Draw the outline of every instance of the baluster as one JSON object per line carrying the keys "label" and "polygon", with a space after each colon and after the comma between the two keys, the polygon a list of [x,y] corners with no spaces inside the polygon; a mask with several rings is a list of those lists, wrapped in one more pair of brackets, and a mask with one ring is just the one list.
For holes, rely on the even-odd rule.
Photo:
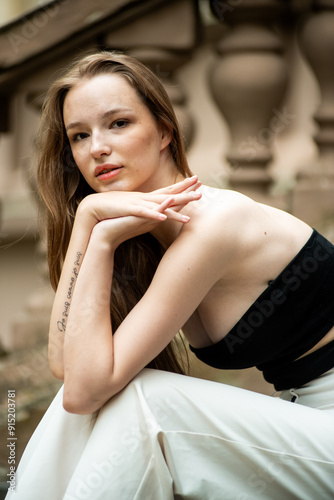
{"label": "baluster", "polygon": [[150,67],[162,80],[174,106],[187,147],[192,139],[194,127],[192,119],[186,107],[186,97],[185,90],[175,76],[176,70],[188,60],[196,43],[198,28],[197,6],[193,0],[180,0],[176,2],[166,2],[155,9],[133,20],[115,31],[106,34],[104,38],[104,45],[109,48],[125,50],[132,55]]}
{"label": "baluster", "polygon": [[212,10],[220,20],[228,23],[229,29],[218,45],[217,49],[219,56],[210,73],[209,80],[212,94],[230,129],[231,143],[227,158],[232,167],[229,180],[230,186],[259,200],[266,200],[271,183],[271,176],[267,167],[272,158],[271,146],[276,134],[289,124],[280,106],[288,81],[287,65],[283,53],[283,43],[270,25],[286,12],[284,4],[267,0],[260,4],[254,1],[244,2],[227,2],[230,8],[222,13],[221,9],[227,3],[212,0]]}
{"label": "baluster", "polygon": [[319,85],[320,95],[320,104],[313,117],[318,126],[314,139],[318,149],[318,157],[314,164],[308,166],[299,173],[293,199],[293,210],[296,215],[301,217],[312,225],[322,224],[325,219],[334,219],[334,90],[334,0],[317,0],[313,2],[313,9],[301,27],[299,34],[299,42],[303,53],[313,71]]}
{"label": "baluster", "polygon": [[186,147],[190,146],[194,133],[194,122],[186,106],[187,99],[184,87],[176,78],[175,73],[179,67],[183,65],[188,60],[189,56],[166,49],[146,48],[131,49],[131,54],[150,68],[160,79],[163,83],[168,94],[171,100],[180,125],[182,134],[184,138]]}

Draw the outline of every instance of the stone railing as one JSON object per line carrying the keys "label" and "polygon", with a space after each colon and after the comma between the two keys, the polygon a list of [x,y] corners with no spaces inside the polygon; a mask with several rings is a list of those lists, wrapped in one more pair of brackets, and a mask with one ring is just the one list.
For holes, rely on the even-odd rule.
{"label": "stone railing", "polygon": [[[41,98],[57,71],[80,53],[104,48],[126,50],[150,66],[163,80],[177,111],[188,147],[196,146],[196,122],[189,111],[187,90],[193,84],[182,85],[179,76],[184,67],[192,64],[192,59],[205,46],[215,59],[205,77],[207,95],[212,97],[222,120],[227,124],[231,141],[225,157],[230,166],[228,180],[231,187],[262,201],[288,209],[311,224],[318,225],[325,219],[332,220],[334,213],[334,178],[333,171],[334,139],[334,0],[281,1],[277,0],[189,0],[130,2],[133,12],[125,10],[127,2],[119,0],[117,4],[125,6],[110,18],[91,23],[86,30],[81,30],[53,46],[49,40],[48,53],[43,52],[44,40],[49,30],[56,41],[57,31],[52,25],[60,26],[61,19],[80,4],[81,0],[59,0],[53,4],[52,15],[48,16],[46,7],[41,16],[29,20],[30,24],[43,19],[47,21],[39,30],[36,24],[33,39],[22,41],[24,31],[24,21],[11,33],[12,37],[19,32],[22,52],[15,53],[16,61],[13,68],[3,69],[0,76],[0,101],[9,103],[8,97],[19,95],[16,113],[27,117],[16,137],[21,137],[26,149],[6,161],[16,176],[19,169],[27,170],[20,158],[26,159],[33,140],[33,134],[26,125],[29,120],[29,113],[37,114],[42,102]],[[318,154],[316,160],[301,166],[294,187],[278,198],[273,195],[272,188],[274,181],[270,166],[275,156],[274,144],[277,134],[287,133],[295,115],[286,107],[285,98],[294,77],[291,50],[293,44],[297,45],[318,83],[320,102],[313,120],[318,129],[314,138]],[[30,331],[39,331],[38,322],[46,336],[46,321],[50,308],[49,295],[44,302],[35,295],[26,299],[28,317],[14,328],[12,346],[24,347],[24,339],[31,343]],[[2,107],[1,130],[11,134],[8,106]],[[203,12],[210,13],[210,23],[204,23]],[[10,60],[12,48],[8,45],[5,60]],[[86,11],[86,19],[93,19],[94,12]],[[1,40],[7,39],[3,30]],[[311,114],[307,119],[312,122]]]}
{"label": "stone railing", "polygon": [[319,85],[321,100],[319,107],[313,118],[319,127],[314,139],[318,149],[318,160],[303,167],[297,177],[292,196],[292,206],[284,206],[311,224],[320,224],[324,217],[333,217],[334,211],[333,161],[334,157],[334,0],[319,0],[302,2],[267,0],[210,0],[211,8],[216,17],[226,28],[216,47],[219,57],[210,74],[210,85],[214,99],[229,127],[231,135],[231,146],[226,156],[232,168],[228,181],[232,187],[256,198],[275,204],[275,199],[270,195],[272,182],[269,166],[273,158],[272,145],[275,135],[288,126],[294,117],[284,105],[283,99],[293,74],[288,54],[295,37],[302,53],[308,62]]}

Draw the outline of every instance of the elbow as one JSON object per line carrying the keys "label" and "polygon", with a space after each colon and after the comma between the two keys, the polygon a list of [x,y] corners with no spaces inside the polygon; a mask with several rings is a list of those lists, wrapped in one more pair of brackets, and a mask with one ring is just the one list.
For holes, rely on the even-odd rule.
{"label": "elbow", "polygon": [[64,384],[63,403],[63,408],[69,413],[84,415],[92,414],[96,411],[100,410],[102,406],[114,396],[118,391],[113,390],[110,386],[106,387],[101,384],[99,392],[89,387],[89,384],[70,388],[69,384],[65,382]]}
{"label": "elbow", "polygon": [[63,406],[66,412],[83,415],[91,414],[101,409],[102,406],[125,387],[124,379],[113,372],[112,367],[110,363],[102,368],[102,362],[97,369],[92,369],[87,371],[82,369],[65,366],[65,373],[63,399]]}
{"label": "elbow", "polygon": [[48,353],[48,361],[50,370],[53,375],[58,379],[63,381],[64,379],[64,369],[63,358],[62,353],[57,350],[53,350],[51,345],[49,342]]}
{"label": "elbow", "polygon": [[63,407],[66,412],[81,415],[86,415],[94,413],[96,410],[100,409],[103,404],[102,402],[87,399],[84,395],[84,391],[80,394],[76,394],[72,392],[70,392],[66,389],[66,385],[64,385],[63,402]]}
{"label": "elbow", "polygon": [[88,405],[81,401],[77,401],[72,398],[65,397],[65,395],[64,394],[63,401],[63,407],[66,412],[79,415],[86,415],[91,414],[96,410],[94,410]]}
{"label": "elbow", "polygon": [[63,381],[64,379],[64,372],[63,367],[56,365],[51,364],[53,363],[49,363],[49,366],[52,374],[58,379]]}

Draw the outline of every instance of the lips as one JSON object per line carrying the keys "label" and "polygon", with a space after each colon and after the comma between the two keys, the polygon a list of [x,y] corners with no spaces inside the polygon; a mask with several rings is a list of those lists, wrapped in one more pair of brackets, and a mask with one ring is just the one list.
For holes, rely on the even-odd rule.
{"label": "lips", "polygon": [[114,169],[108,169],[107,168],[103,169],[101,172],[100,171],[98,175],[103,175],[101,174],[107,173],[113,170]]}
{"label": "lips", "polygon": [[123,168],[118,165],[109,164],[105,164],[97,167],[96,166],[95,172],[95,176],[97,177],[111,172],[117,169]]}
{"label": "lips", "polygon": [[110,164],[106,164],[96,167],[95,172],[95,177],[100,181],[109,181],[112,179],[122,171],[123,167],[123,166],[116,165]]}

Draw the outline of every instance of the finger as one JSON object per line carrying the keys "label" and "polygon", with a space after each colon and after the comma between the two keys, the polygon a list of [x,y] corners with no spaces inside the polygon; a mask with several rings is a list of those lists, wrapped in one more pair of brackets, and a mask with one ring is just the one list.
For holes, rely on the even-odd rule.
{"label": "finger", "polygon": [[167,215],[167,218],[172,220],[184,223],[186,223],[190,221],[190,217],[182,214],[169,208],[165,210],[165,214]]}
{"label": "finger", "polygon": [[[164,201],[170,198],[171,195],[165,192],[164,193],[156,191],[154,191],[154,192],[146,194],[146,201],[150,203],[155,203],[160,204]],[[177,192],[179,193],[174,193],[175,198],[176,198],[183,195],[187,195],[195,191],[203,185],[199,181],[194,184],[188,187],[182,191]],[[198,200],[201,196],[199,193],[198,198]],[[188,201],[192,201],[191,197]],[[169,188],[163,188],[165,190]],[[158,190],[161,191],[163,190]]]}
{"label": "finger", "polygon": [[158,210],[162,212],[166,210],[167,208],[172,206],[175,202],[175,198],[173,197],[169,197],[161,203],[160,204],[158,208]]}
{"label": "finger", "polygon": [[187,205],[185,204],[178,204],[180,205],[175,205],[169,209],[175,212],[179,212]]}
{"label": "finger", "polygon": [[[174,210],[174,206],[173,208],[171,208],[175,202],[174,197],[170,197],[160,204],[159,210],[164,211],[164,213],[167,217],[169,219],[184,223],[185,223],[189,222],[190,218],[191,217],[182,214],[177,211]],[[181,211],[181,209],[185,205],[179,205]]]}
{"label": "finger", "polygon": [[[200,199],[202,195],[198,192],[190,191],[174,195],[176,196],[154,195],[155,201],[149,201],[151,202],[144,201],[140,204],[131,205],[129,211],[129,215],[133,215],[138,217],[149,218],[157,220],[164,220],[165,218],[160,215],[165,213],[166,209],[172,209],[176,212],[180,211],[185,206],[189,203]],[[181,220],[182,217],[177,217],[176,220]],[[171,212],[169,212],[169,217],[171,217]]]}
{"label": "finger", "polygon": [[183,192],[184,190],[197,183],[198,179],[197,175],[196,175],[189,178],[185,178],[185,179],[179,182],[169,186],[153,191],[153,193],[159,193],[157,194],[163,193],[167,194],[171,193],[171,194]]}
{"label": "finger", "polygon": [[199,181],[196,182],[196,183],[190,186],[186,189],[183,191],[186,192],[195,191],[196,190],[202,186],[202,183]]}
{"label": "finger", "polygon": [[199,200],[202,196],[202,194],[197,192],[191,191],[187,192],[185,192],[174,196],[174,200],[172,204],[169,206],[173,208],[180,205],[185,205],[193,201]]}
{"label": "finger", "polygon": [[[130,214],[128,215],[132,215],[139,218],[153,219],[159,221],[164,220],[168,217],[164,214],[165,207],[162,211],[159,206],[152,208],[148,208],[143,206],[137,205],[139,206],[133,206],[133,207]],[[169,204],[166,204],[166,209],[168,205]]]}
{"label": "finger", "polygon": [[[201,198],[202,194],[194,191],[190,191],[186,192],[182,192],[173,196],[161,195],[155,195],[149,197],[151,201],[145,200],[139,200],[141,203],[135,203],[128,206],[125,215],[140,217],[147,219],[151,219],[159,221],[164,221],[167,217],[183,222],[188,221],[188,218],[183,218],[183,215],[177,216],[174,214],[179,211],[190,202],[195,201]],[[167,209],[173,209],[166,214]]]}

